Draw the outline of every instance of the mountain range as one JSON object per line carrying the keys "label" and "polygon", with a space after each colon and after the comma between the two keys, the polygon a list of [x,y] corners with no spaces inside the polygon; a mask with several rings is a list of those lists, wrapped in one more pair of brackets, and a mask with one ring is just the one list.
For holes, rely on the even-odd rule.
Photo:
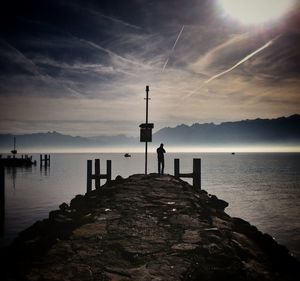
{"label": "mountain range", "polygon": [[196,123],[190,126],[182,124],[174,128],[164,128],[155,133],[154,139],[158,141],[166,141],[173,144],[186,144],[190,145],[205,144],[214,144],[218,145],[223,144],[256,144],[260,143],[267,144],[267,143],[274,144],[300,144],[300,115],[296,114],[288,117],[282,117],[275,119],[264,119],[246,120],[234,122],[225,122],[217,125],[213,123],[208,123],[202,124]]}
{"label": "mountain range", "polygon": [[[153,144],[162,142],[169,145],[191,146],[200,145],[255,145],[259,144],[296,145],[300,145],[300,115],[296,114],[288,117],[282,117],[274,119],[265,119],[245,120],[233,122],[225,122],[220,124],[208,123],[202,124],[196,123],[190,126],[183,124],[173,128],[167,127],[161,129],[153,134]],[[139,137],[128,137],[124,135],[85,137],[65,135],[54,131],[55,132],[40,133],[17,135],[17,149],[42,148],[77,148],[110,147],[123,146],[131,147],[139,145]],[[0,148],[3,152],[11,150],[13,145],[13,137],[16,135],[8,134],[0,134]]]}

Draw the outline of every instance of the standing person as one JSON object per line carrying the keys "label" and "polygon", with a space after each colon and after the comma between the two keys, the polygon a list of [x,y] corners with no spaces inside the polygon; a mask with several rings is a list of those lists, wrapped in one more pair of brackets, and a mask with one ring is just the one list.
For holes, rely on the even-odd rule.
{"label": "standing person", "polygon": [[164,174],[164,153],[166,153],[165,149],[162,147],[165,145],[161,144],[159,148],[157,148],[157,152],[158,164],[158,173],[162,175]]}

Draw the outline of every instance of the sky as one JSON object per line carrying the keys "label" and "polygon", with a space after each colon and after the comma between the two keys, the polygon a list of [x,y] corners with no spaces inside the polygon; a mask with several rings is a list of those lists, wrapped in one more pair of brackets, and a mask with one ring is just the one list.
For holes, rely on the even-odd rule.
{"label": "sky", "polygon": [[[230,121],[261,118],[273,118],[300,113],[300,6],[298,0],[262,0],[252,7],[238,4],[237,0],[126,0],[76,1],[67,0],[19,1],[9,0],[1,4],[0,51],[0,133],[28,133],[54,131],[72,135],[87,136],[123,134],[136,137],[139,133],[139,124],[145,122],[145,86],[150,86],[149,121],[154,123],[155,130],[168,126],[198,123]],[[283,10],[281,5],[288,2],[290,6]],[[278,9],[278,14],[270,14]],[[249,0],[238,0],[255,3]]]}

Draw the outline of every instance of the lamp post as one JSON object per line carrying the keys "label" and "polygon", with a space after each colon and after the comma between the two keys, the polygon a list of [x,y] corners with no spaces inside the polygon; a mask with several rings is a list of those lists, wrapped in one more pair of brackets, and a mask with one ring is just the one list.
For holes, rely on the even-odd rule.
{"label": "lamp post", "polygon": [[146,123],[141,124],[140,127],[140,140],[141,142],[145,142],[145,174],[147,175],[147,160],[148,146],[148,142],[151,142],[152,140],[152,130],[154,126],[153,123],[148,123],[148,103],[150,99],[149,96],[149,87],[147,84],[146,89],[146,99],[145,97],[146,103]]}
{"label": "lamp post", "polygon": [[[147,84],[146,89],[146,125],[148,125],[148,109],[149,93],[149,87]],[[145,175],[147,175],[147,160],[148,146],[148,142],[146,139],[145,146]]]}

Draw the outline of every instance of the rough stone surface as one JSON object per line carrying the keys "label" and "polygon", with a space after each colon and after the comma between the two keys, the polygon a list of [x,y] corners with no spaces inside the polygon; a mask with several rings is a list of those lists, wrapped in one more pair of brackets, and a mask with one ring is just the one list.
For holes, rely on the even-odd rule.
{"label": "rough stone surface", "polygon": [[286,248],[277,244],[269,235],[259,232],[256,227],[241,219],[228,216],[224,211],[228,204],[214,196],[209,195],[204,191],[196,191],[188,184],[171,176],[160,176],[153,174],[148,176],[134,175],[126,179],[120,178],[84,196],[78,194],[69,204],[63,203],[58,210],[50,212],[49,219],[38,222],[20,234],[6,253],[2,253],[6,263],[6,274],[4,279],[9,280],[52,281],[133,280],[140,281],[161,280],[165,281],[186,280],[299,280],[299,262],[290,256]]}

